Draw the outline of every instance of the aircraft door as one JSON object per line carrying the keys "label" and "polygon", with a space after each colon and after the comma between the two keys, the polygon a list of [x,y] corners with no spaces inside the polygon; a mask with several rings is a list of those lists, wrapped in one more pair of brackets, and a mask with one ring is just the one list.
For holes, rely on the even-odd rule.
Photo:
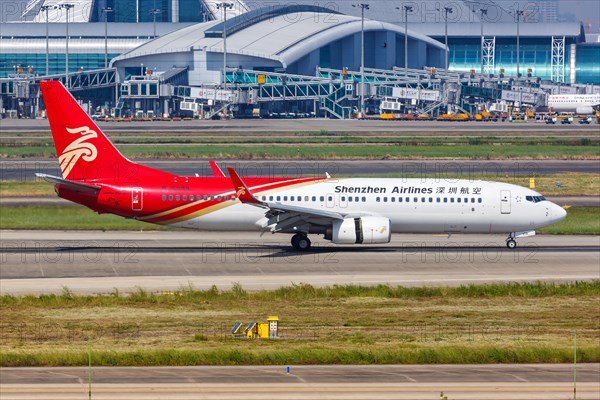
{"label": "aircraft door", "polygon": [[511,212],[511,195],[510,191],[506,190],[502,190],[501,193],[501,214],[510,214]]}
{"label": "aircraft door", "polygon": [[135,211],[141,211],[143,208],[143,190],[141,187],[137,187],[132,189],[132,210]]}

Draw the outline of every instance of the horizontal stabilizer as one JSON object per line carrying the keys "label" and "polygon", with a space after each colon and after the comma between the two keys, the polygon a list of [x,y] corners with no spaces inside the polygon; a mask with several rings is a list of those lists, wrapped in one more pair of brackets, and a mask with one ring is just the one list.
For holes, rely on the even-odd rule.
{"label": "horizontal stabilizer", "polygon": [[101,186],[68,180],[58,177],[41,173],[35,173],[36,176],[45,180],[48,182],[59,185],[64,188],[72,190],[79,192],[96,193],[101,190]]}

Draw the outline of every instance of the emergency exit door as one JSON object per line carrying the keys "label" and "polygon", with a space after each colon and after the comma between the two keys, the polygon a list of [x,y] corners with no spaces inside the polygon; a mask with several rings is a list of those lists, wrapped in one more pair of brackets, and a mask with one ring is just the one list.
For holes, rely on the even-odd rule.
{"label": "emergency exit door", "polygon": [[505,190],[501,190],[501,213],[504,214],[510,214],[511,212],[511,196],[510,191]]}
{"label": "emergency exit door", "polygon": [[139,188],[133,188],[132,191],[132,210],[135,211],[141,211],[143,207],[143,189],[138,187]]}

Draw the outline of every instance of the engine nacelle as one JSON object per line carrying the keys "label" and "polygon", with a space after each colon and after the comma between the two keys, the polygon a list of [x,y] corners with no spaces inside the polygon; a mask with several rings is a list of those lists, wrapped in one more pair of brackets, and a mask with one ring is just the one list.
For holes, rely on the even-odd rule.
{"label": "engine nacelle", "polygon": [[340,244],[372,244],[389,243],[391,239],[391,223],[388,218],[380,217],[368,217],[350,218],[334,221],[331,234],[331,239],[333,243]]}

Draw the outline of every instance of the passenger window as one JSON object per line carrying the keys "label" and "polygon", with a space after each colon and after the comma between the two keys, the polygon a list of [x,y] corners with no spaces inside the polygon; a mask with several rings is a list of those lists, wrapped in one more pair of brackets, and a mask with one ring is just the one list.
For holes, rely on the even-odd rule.
{"label": "passenger window", "polygon": [[443,200],[444,203],[447,203],[448,202],[448,198],[445,197]]}
{"label": "passenger window", "polygon": [[450,203],[454,203],[454,198],[450,198]]}
{"label": "passenger window", "polygon": [[162,200],[165,201],[167,197],[165,196],[167,195],[162,195]]}
{"label": "passenger window", "polygon": [[183,200],[186,201],[187,201],[187,195],[183,195]]}
{"label": "passenger window", "polygon": [[207,201],[208,199],[208,195],[204,195],[204,200]]}
{"label": "passenger window", "polygon": [[266,196],[262,196],[262,201],[266,201]]}
{"label": "passenger window", "polygon": [[235,195],[234,197],[233,195],[231,198],[232,201],[235,201],[236,199]]}
{"label": "passenger window", "polygon": [[471,198],[471,203],[475,203],[475,198]]}
{"label": "passenger window", "polygon": [[323,202],[324,200],[324,196],[320,196],[320,201]]}
{"label": "passenger window", "polygon": [[400,198],[399,196],[398,201],[400,204],[403,200],[403,198],[401,197]]}
{"label": "passenger window", "polygon": [[313,196],[312,199],[313,202],[316,202],[316,196]]}
{"label": "passenger window", "polygon": [[406,202],[410,202],[410,198],[408,197],[406,197],[405,200]]}
{"label": "passenger window", "polygon": [[380,197],[376,197],[376,202],[380,202]]}
{"label": "passenger window", "polygon": [[224,198],[224,201],[228,201],[229,200],[229,196],[224,196],[223,200]]}
{"label": "passenger window", "polygon": [[469,201],[469,199],[468,198],[464,198],[464,203],[468,203]]}
{"label": "passenger window", "polygon": [[362,198],[362,202],[366,202],[366,197],[363,196]]}
{"label": "passenger window", "polygon": [[393,204],[395,201],[395,197],[391,197],[390,200]]}
{"label": "passenger window", "polygon": [[383,201],[386,202],[388,201],[388,198],[387,197],[383,197]]}
{"label": "passenger window", "polygon": [[440,203],[441,199],[438,197],[437,199],[436,197],[436,202],[439,203]]}
{"label": "passenger window", "polygon": [[426,198],[424,197],[422,197],[421,200],[421,202],[424,202],[422,203],[426,202]]}
{"label": "passenger window", "polygon": [[276,199],[277,201],[281,201],[281,196],[277,196]]}
{"label": "passenger window", "polygon": [[353,200],[353,199],[350,195],[348,198],[348,202],[352,202]]}
{"label": "passenger window", "polygon": [[457,198],[457,203],[461,203],[461,198]]}
{"label": "passenger window", "polygon": [[340,200],[343,202],[347,201],[346,200],[345,196],[341,196]]}
{"label": "passenger window", "polygon": [[431,203],[433,202],[433,198],[431,196],[429,199],[430,204]]}
{"label": "passenger window", "polygon": [[333,201],[333,197],[332,196],[328,196],[328,201],[331,201],[329,202]]}
{"label": "passenger window", "polygon": [[173,199],[173,195],[169,195],[169,200],[172,201]]}
{"label": "passenger window", "polygon": [[284,201],[287,201],[288,199],[287,195],[286,197],[285,195],[283,198]]}
{"label": "passenger window", "polygon": [[482,203],[482,199],[480,198],[478,198],[478,203]]}
{"label": "passenger window", "polygon": [[304,199],[305,202],[308,202],[309,200],[309,196],[305,196]]}
{"label": "passenger window", "polygon": [[215,200],[215,196],[213,194],[211,197],[210,195],[210,200],[213,201]]}
{"label": "passenger window", "polygon": [[414,202],[418,202],[418,198],[416,197],[413,198]]}
{"label": "passenger window", "polygon": [[269,196],[269,201],[273,201],[273,196]]}

